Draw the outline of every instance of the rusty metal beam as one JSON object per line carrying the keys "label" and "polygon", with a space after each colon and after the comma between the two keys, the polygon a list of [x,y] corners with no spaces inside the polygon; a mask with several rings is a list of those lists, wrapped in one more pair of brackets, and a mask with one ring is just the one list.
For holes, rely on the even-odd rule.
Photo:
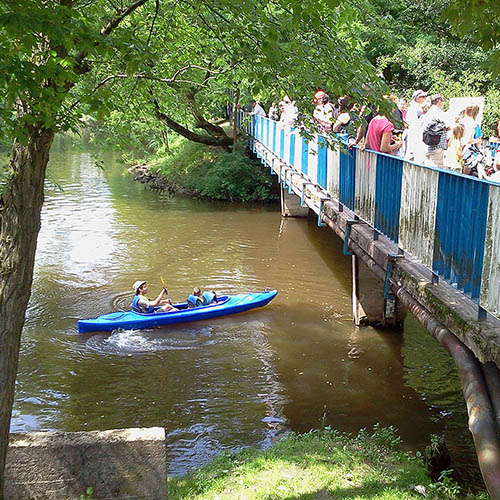
{"label": "rusty metal beam", "polygon": [[481,366],[491,400],[492,402],[495,415],[495,419],[500,432],[500,371],[498,367],[492,362],[488,362]]}
{"label": "rusty metal beam", "polygon": [[403,289],[393,286],[394,293],[429,331],[445,348],[453,358],[457,367],[467,408],[469,429],[472,435],[481,472],[488,492],[493,500],[500,500],[500,444],[493,406],[479,362],[472,352],[456,336],[443,326],[424,308]]}

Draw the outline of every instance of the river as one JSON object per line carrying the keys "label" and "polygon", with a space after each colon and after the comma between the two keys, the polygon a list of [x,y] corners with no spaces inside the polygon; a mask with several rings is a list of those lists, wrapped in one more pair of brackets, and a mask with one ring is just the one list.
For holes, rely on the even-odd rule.
{"label": "river", "polygon": [[[282,220],[277,205],[240,205],[196,200],[154,193],[134,181],[111,152],[97,157],[88,149],[75,148],[58,139],[52,149],[40,235],[37,250],[33,290],[24,328],[11,432],[42,430],[82,431],[134,427],[164,426],[167,431],[169,474],[178,475],[224,451],[249,446],[264,447],[288,430],[301,432],[327,425],[352,433],[378,423],[397,428],[406,449],[423,451],[433,433],[444,433],[456,467],[472,483],[481,484],[458,376],[452,360],[411,315],[406,320],[404,332],[357,328],[352,324],[350,297],[350,259],[342,254],[342,243],[329,229],[317,227],[315,218]],[[129,307],[134,280],[149,280],[151,295],[161,290],[160,276],[167,281],[172,299],[182,301],[194,285],[223,294],[277,288],[280,294],[268,307],[231,317],[147,331],[123,331],[110,334],[77,334],[76,320]]]}

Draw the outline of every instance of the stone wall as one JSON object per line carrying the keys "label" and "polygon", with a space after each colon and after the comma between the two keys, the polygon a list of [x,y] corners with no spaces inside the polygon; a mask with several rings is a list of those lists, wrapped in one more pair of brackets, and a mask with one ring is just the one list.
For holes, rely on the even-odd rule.
{"label": "stone wall", "polygon": [[166,449],[164,428],[142,428],[81,432],[35,432],[24,434],[11,434],[5,473],[5,498],[9,500],[48,499],[77,499],[92,487],[92,499],[137,499],[162,500],[167,498],[166,485]]}

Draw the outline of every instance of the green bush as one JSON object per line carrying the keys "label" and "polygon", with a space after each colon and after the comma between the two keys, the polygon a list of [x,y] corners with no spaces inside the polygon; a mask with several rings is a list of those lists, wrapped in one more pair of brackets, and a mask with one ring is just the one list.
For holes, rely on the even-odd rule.
{"label": "green bush", "polygon": [[264,171],[260,165],[248,157],[243,146],[239,144],[230,152],[181,139],[171,145],[171,149],[168,153],[162,150],[158,151],[156,157],[149,162],[152,170],[160,174],[171,183],[178,186],[180,191],[187,191],[196,196],[212,199],[245,202],[259,201],[268,202],[278,198],[272,189],[272,177]]}
{"label": "green bush", "polygon": [[213,199],[248,202],[253,201],[269,201],[275,199],[276,195],[272,193],[272,178],[255,162],[248,157],[242,148],[237,148],[231,152],[218,153],[213,161],[206,161],[194,165],[186,179],[186,187],[204,197]]}

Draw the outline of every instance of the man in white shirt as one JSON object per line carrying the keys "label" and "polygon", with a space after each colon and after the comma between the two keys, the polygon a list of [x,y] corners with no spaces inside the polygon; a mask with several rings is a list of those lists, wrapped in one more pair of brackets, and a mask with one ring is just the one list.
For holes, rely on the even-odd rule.
{"label": "man in white shirt", "polygon": [[422,105],[428,94],[422,90],[416,90],[413,94],[411,101],[406,114],[405,121],[408,126],[406,133],[407,139],[407,144],[406,159],[418,163],[422,163],[425,151],[425,146],[422,141],[422,133],[420,121],[423,112],[422,109]]}
{"label": "man in white shirt", "polygon": [[281,126],[293,126],[295,121],[297,118],[298,111],[295,104],[295,101],[291,101],[291,100],[286,94],[281,102],[280,100],[279,107],[281,114],[279,122],[280,121]]}
{"label": "man in white shirt", "polygon": [[265,111],[260,104],[255,100],[254,99],[251,103],[252,107],[252,111],[249,113],[252,115],[262,116],[266,117],[266,115]]}

